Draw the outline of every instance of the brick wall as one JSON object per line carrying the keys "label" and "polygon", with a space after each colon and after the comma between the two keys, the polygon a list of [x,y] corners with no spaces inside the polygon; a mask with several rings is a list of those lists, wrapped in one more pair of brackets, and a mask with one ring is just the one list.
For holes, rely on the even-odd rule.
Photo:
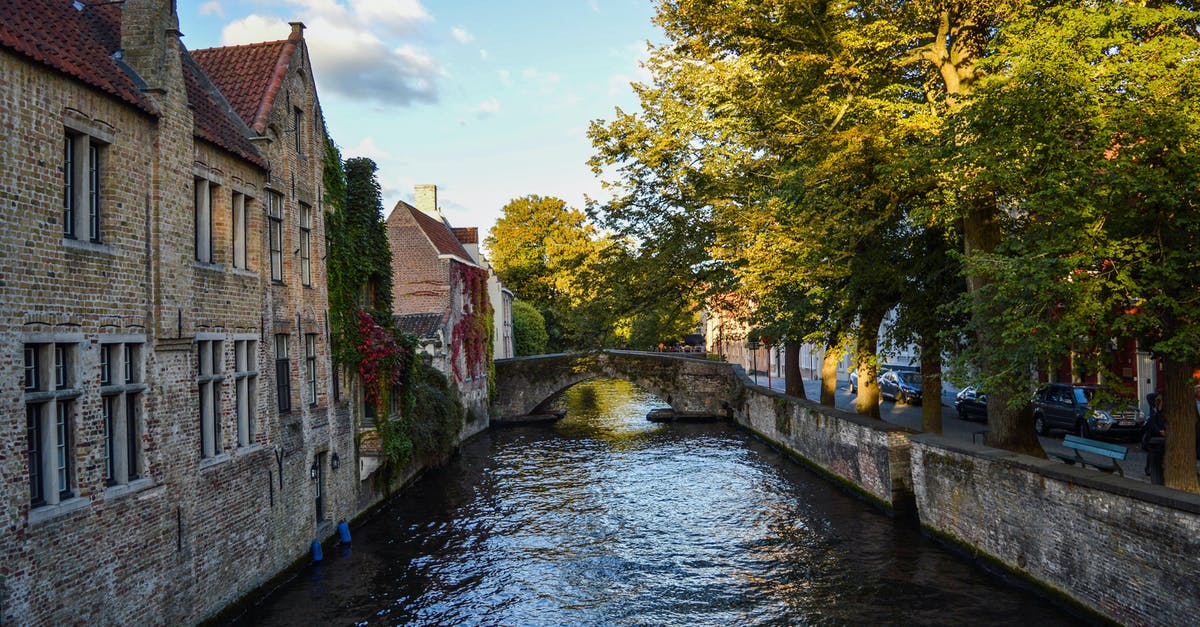
{"label": "brick wall", "polygon": [[[324,131],[304,48],[299,46],[272,112],[272,125],[257,144],[274,170],[268,171],[196,137],[183,83],[177,40],[168,35],[158,90],[148,94],[162,115],[157,119],[72,79],[0,50],[0,221],[0,383],[0,521],[0,549],[8,558],[0,568],[0,621],[18,624],[191,624],[213,615],[306,554],[311,539],[330,536],[338,519],[352,517],[379,496],[357,482],[352,414],[346,401],[333,403],[327,340],[323,209],[320,198]],[[78,395],[72,402],[72,496],[53,506],[31,507],[23,382],[23,345],[56,340],[71,342]],[[100,379],[101,343],[117,337],[140,346],[144,388],[140,393],[139,435],[141,478],[119,486],[106,486],[105,437]],[[66,128],[102,137],[102,242],[66,241],[62,224],[63,147]],[[202,459],[197,338],[222,341],[218,455]],[[249,446],[238,447],[234,343],[241,338],[258,342],[251,360],[257,370],[257,433]],[[270,284],[264,190],[284,193],[284,282]],[[195,260],[194,186],[197,176],[213,182],[213,264]],[[281,416],[277,409],[272,333],[288,333],[293,410]],[[248,269],[232,268],[232,192],[246,194],[249,223]],[[299,203],[312,207],[312,285],[301,285],[299,273]],[[317,395],[313,405],[307,391],[303,335],[316,335]],[[317,520],[312,466],[320,458],[326,498],[323,524]],[[302,150],[283,132],[295,107],[302,109]],[[335,452],[342,468],[331,469]]]}

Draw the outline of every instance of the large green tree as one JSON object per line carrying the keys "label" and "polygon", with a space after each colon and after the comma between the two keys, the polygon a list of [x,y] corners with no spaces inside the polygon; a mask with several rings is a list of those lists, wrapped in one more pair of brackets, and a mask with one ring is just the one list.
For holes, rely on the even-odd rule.
{"label": "large green tree", "polygon": [[583,273],[596,263],[600,249],[606,245],[582,211],[569,207],[562,199],[532,195],[510,201],[502,209],[502,214],[484,241],[491,262],[501,280],[520,299],[532,305],[543,315],[549,339],[547,349],[553,351],[596,347],[607,335],[612,324],[591,307],[593,286],[582,280]]}
{"label": "large green tree", "polygon": [[1200,82],[1199,16],[1185,3],[1158,2],[1148,6],[1110,0],[1051,8],[1043,17],[1010,23],[983,67],[990,74],[960,114],[961,124],[952,129],[958,145],[954,159],[969,195],[997,197],[1006,210],[999,220],[1006,236],[992,252],[973,259],[994,323],[993,346],[1001,347],[1005,365],[1018,374],[1033,358],[1054,359],[1070,353],[1090,370],[1119,382],[1105,346],[1112,337],[1133,336],[1163,362],[1164,407],[1168,420],[1167,483],[1171,486],[1196,492],[1195,409],[1191,399],[1192,375],[1200,363],[1200,185],[1200,107],[1193,91]]}

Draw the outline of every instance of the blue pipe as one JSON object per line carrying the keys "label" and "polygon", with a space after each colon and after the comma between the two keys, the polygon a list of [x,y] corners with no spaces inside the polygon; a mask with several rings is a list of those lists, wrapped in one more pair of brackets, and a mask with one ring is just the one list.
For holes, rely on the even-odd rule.
{"label": "blue pipe", "polygon": [[321,544],[318,539],[313,539],[311,547],[313,558],[313,560],[318,562],[323,560],[323,553]]}

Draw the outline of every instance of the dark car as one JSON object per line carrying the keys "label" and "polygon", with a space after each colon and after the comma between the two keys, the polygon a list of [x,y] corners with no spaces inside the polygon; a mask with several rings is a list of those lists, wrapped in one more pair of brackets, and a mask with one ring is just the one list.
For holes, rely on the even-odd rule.
{"label": "dark car", "polygon": [[1125,405],[1119,403],[1098,407],[1093,404],[1101,387],[1091,384],[1051,383],[1040,388],[1033,398],[1033,407],[1035,428],[1039,434],[1046,435],[1052,430],[1065,431],[1089,438],[1122,438],[1133,439],[1140,437],[1146,419],[1132,403]]}
{"label": "dark car", "polygon": [[[910,365],[884,364],[878,372],[882,373],[890,370],[900,372],[919,372],[919,366]],[[849,372],[850,390],[851,393],[857,393],[858,389],[858,371],[854,370]]]}
{"label": "dark car", "polygon": [[958,416],[961,420],[974,420],[987,421],[987,397],[986,393],[980,392],[976,386],[969,386],[959,391],[956,396],[955,405]]}
{"label": "dark car", "polygon": [[922,374],[915,372],[889,370],[881,375],[878,382],[881,396],[896,401],[894,402],[920,405],[922,398]]}

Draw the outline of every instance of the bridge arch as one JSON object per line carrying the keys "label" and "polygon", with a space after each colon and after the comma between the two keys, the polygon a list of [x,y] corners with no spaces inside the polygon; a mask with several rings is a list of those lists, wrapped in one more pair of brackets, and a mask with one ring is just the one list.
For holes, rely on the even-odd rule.
{"label": "bridge arch", "polygon": [[557,394],[578,383],[598,377],[608,377],[627,380],[664,400],[677,412],[686,413],[729,414],[729,408],[735,406],[740,389],[730,364],[672,354],[609,350],[591,352],[532,356],[499,360],[495,361],[496,395],[492,402],[490,415],[495,421],[536,413],[541,406]]}

